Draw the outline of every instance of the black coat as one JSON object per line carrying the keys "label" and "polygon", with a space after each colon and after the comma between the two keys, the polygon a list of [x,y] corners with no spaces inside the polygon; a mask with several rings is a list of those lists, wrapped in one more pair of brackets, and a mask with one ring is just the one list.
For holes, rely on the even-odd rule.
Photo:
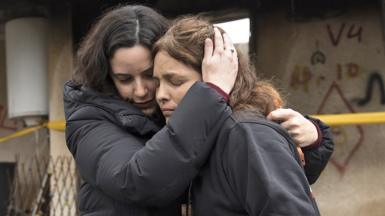
{"label": "black coat", "polygon": [[334,143],[331,128],[319,120],[306,116],[310,120],[317,124],[321,131],[322,135],[320,146],[317,148],[311,148],[303,151],[305,156],[305,172],[308,180],[310,184],[314,184],[326,166],[333,152],[334,148]]}
{"label": "black coat", "polygon": [[293,216],[310,216],[319,215],[318,209],[311,193],[309,183],[303,171],[296,147],[287,132],[277,124],[260,117],[251,111],[243,111],[235,113],[223,124],[215,146],[206,165],[202,168],[200,173],[193,182],[192,195],[193,214],[199,216],[245,216],[249,215],[256,216],[288,215]]}
{"label": "black coat", "polygon": [[[167,126],[161,129],[162,123],[154,124],[154,119],[150,119],[135,107],[121,100],[102,95],[99,93],[68,82],[65,86],[64,93],[64,102],[67,125],[66,130],[67,145],[74,157],[79,171],[84,181],[79,192],[79,210],[82,215],[167,215],[172,216],[180,215],[178,199],[190,182],[196,175],[205,162],[214,144],[215,138],[226,118],[231,115],[231,111],[221,96],[204,84],[199,82],[194,85],[173,114]],[[305,170],[310,182],[315,181],[327,163],[333,148],[330,129],[326,126],[319,122],[324,138],[319,148],[305,151],[305,155],[307,164]]]}
{"label": "black coat", "polygon": [[201,82],[194,84],[173,114],[166,127],[161,128],[139,110],[126,102],[103,95],[69,82],[65,84],[64,95],[66,122],[66,137],[67,145],[75,160],[79,171],[84,181],[79,192],[79,209],[81,215],[165,215],[169,216],[180,215],[177,200],[184,192],[205,161],[215,142],[215,136],[218,132],[221,124],[232,112],[224,100],[217,92]]}

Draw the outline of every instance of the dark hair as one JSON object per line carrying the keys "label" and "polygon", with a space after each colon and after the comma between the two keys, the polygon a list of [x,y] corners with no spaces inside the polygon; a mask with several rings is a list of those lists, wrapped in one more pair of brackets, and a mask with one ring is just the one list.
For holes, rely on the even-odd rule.
{"label": "dark hair", "polygon": [[129,5],[113,9],[102,16],[99,20],[95,22],[93,26],[82,42],[76,56],[75,63],[75,70],[73,79],[76,83],[103,93],[111,95],[117,95],[116,89],[110,76],[110,60],[113,56],[116,50],[123,47],[132,47],[138,44],[147,47],[150,51],[153,45],[166,31],[169,25],[168,20],[158,13],[149,7],[138,5]]}
{"label": "dark hair", "polygon": [[[200,17],[185,17],[174,21],[170,28],[163,37],[160,38],[154,46],[152,53],[154,57],[158,52],[163,51],[167,53],[173,58],[189,66],[200,73],[204,54],[204,45],[206,37],[214,40],[214,28],[209,22]],[[283,105],[283,102],[277,90],[269,82],[258,79],[255,73],[240,52],[238,52],[238,73],[234,87],[230,95],[229,102],[234,111],[246,109],[252,109],[265,116],[273,110]],[[224,30],[220,29],[223,35]]]}

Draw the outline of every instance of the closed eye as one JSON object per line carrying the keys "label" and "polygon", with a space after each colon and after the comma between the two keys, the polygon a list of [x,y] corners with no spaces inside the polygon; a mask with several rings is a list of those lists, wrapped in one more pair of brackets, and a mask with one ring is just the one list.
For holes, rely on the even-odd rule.
{"label": "closed eye", "polygon": [[131,82],[133,79],[134,78],[130,75],[126,73],[113,73],[112,76],[117,80],[122,83],[124,83]]}
{"label": "closed eye", "polygon": [[185,83],[185,80],[174,78],[176,79],[172,79],[169,81],[172,85],[176,86],[179,86]]}
{"label": "closed eye", "polygon": [[176,75],[172,73],[168,73],[170,74],[166,74],[163,76],[166,81],[172,85],[176,87],[180,86],[186,82],[187,80],[183,77]]}

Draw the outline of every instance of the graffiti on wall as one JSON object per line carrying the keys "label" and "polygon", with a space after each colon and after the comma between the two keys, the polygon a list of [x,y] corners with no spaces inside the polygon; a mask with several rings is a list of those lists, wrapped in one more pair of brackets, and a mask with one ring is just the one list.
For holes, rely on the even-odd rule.
{"label": "graffiti on wall", "polygon": [[[368,106],[369,104],[378,106],[385,105],[385,88],[383,75],[383,71],[377,70],[373,70],[370,63],[378,58],[377,62],[380,63],[382,59],[372,55],[368,48],[373,45],[373,53],[375,56],[384,52],[378,48],[378,43],[383,43],[380,36],[378,42],[370,40],[366,41],[365,35],[368,34],[364,26],[355,22],[335,22],[333,23],[324,23],[321,27],[323,38],[315,38],[315,47],[310,53],[310,57],[304,56],[300,61],[294,62],[289,68],[288,74],[289,88],[297,92],[310,93],[316,92],[324,95],[318,110],[317,114],[334,113],[355,113],[354,107],[359,107]],[[352,125],[348,126],[336,126],[331,129],[334,136],[336,145],[335,150],[331,159],[331,163],[342,176],[343,176],[352,160],[357,156],[357,152],[361,149],[364,144],[365,134],[364,127],[360,125]],[[354,88],[354,91],[344,92],[341,86],[347,86]],[[307,49],[309,40],[304,43],[300,42],[301,46]],[[295,54],[307,53],[306,49]],[[324,46],[319,46],[322,40]],[[322,90],[328,90],[327,93],[323,93]],[[349,101],[345,95],[349,95]],[[352,100],[352,96],[357,97]],[[360,86],[364,86],[357,89]]]}
{"label": "graffiti on wall", "polygon": [[380,98],[380,104],[383,105],[385,104],[385,94],[384,83],[381,74],[377,71],[375,71],[371,73],[368,79],[366,87],[365,96],[357,101],[357,105],[359,106],[363,106],[368,104],[372,99],[373,92],[375,91],[375,87],[376,83],[378,87],[379,88]]}
{"label": "graffiti on wall", "polygon": [[[335,151],[330,161],[337,169],[340,174],[344,175],[349,163],[358,149],[363,145],[364,137],[364,131],[361,125],[355,125],[353,126],[347,126],[333,127],[333,130],[332,130],[336,144]],[[334,81],[331,85],[321,103],[318,109],[317,113],[322,114],[327,113],[327,108],[333,106],[338,100],[343,104],[339,108],[345,113],[355,113],[353,107],[346,98],[343,92],[338,83]],[[349,134],[349,136],[346,135]]]}
{"label": "graffiti on wall", "polygon": [[6,111],[7,111],[5,107],[1,105],[0,106],[0,130],[4,129],[5,130],[10,130],[15,131],[17,129],[15,121],[7,120],[6,115]]}
{"label": "graffiti on wall", "polygon": [[342,39],[346,39],[353,40],[357,39],[357,40],[360,44],[362,40],[363,28],[362,26],[356,26],[355,24],[351,24],[347,25],[346,23],[341,23],[338,27],[333,29],[333,28],[331,24],[327,24],[326,26],[329,37],[332,44],[335,47],[339,45]]}
{"label": "graffiti on wall", "polygon": [[310,81],[312,80],[313,76],[313,75],[308,66],[296,65],[295,65],[290,77],[290,87],[295,90],[299,90],[301,87],[303,91],[307,92],[309,91]]}
{"label": "graffiti on wall", "polygon": [[350,62],[352,63],[342,64],[337,64],[336,67],[336,71],[337,71],[336,75],[336,79],[340,81],[341,80],[349,78],[355,78],[359,76],[361,71],[360,67],[358,64],[354,63]]}
{"label": "graffiti on wall", "polygon": [[325,64],[326,62],[326,55],[320,50],[319,46],[319,42],[317,40],[316,42],[316,50],[312,55],[310,59],[310,61],[312,65],[321,64]]}
{"label": "graffiti on wall", "polygon": [[[296,90],[301,90],[308,93],[311,86],[316,86],[316,87],[320,86],[322,82],[326,79],[325,75],[320,73],[316,74],[311,67],[304,65],[296,64],[293,68],[290,77],[289,85],[291,89]],[[335,77],[331,78],[334,80],[341,81],[359,77],[362,73],[361,67],[356,63],[350,62],[345,64],[337,63],[335,69]]]}
{"label": "graffiti on wall", "polygon": [[[294,90],[301,90],[309,93],[309,88],[315,84],[316,87],[320,86],[322,82],[326,80],[326,76],[320,73],[316,74],[311,67],[320,64],[325,65],[327,59],[327,55],[321,51],[318,40],[316,40],[315,43],[316,50],[314,51],[310,57],[310,62],[311,66],[296,64],[293,68],[291,72],[290,79],[290,87]],[[331,44],[336,47],[340,44],[342,40],[356,41],[361,44],[364,30],[362,26],[354,24],[348,24],[343,22],[339,24],[326,24],[326,30],[330,40]],[[347,79],[356,78],[361,75],[362,71],[360,65],[354,62],[348,62],[346,63],[336,63],[335,72],[335,77],[332,78],[332,80],[342,81]]]}

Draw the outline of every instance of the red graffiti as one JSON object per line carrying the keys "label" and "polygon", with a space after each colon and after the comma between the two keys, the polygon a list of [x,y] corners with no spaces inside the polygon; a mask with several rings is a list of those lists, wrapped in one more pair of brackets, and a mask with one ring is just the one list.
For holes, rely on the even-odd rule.
{"label": "red graffiti", "polygon": [[[341,175],[345,175],[344,174],[350,161],[353,157],[355,153],[362,145],[364,138],[364,133],[363,128],[359,125],[355,125],[357,140],[352,143],[347,143],[349,146],[347,154],[346,154],[339,160],[333,156],[330,161],[337,169],[341,174]],[[328,101],[332,94],[337,94],[348,111],[352,113],[356,113],[355,112],[353,108],[344,95],[341,89],[337,83],[333,82],[328,91],[323,99],[319,108],[317,112],[319,114],[323,114],[323,110],[324,110]],[[340,135],[341,130],[334,130],[334,132],[337,132],[336,135]]]}
{"label": "red graffiti", "polygon": [[352,77],[356,77],[358,76],[360,71],[360,67],[356,64],[354,63],[350,63],[346,65],[347,69],[347,72],[348,76]]}
{"label": "red graffiti", "polygon": [[360,75],[360,66],[357,64],[353,63],[349,63],[344,65],[340,64],[337,64],[336,67],[337,72],[336,76],[337,80],[341,80],[345,77],[354,78]]}
{"label": "red graffiti", "polygon": [[362,34],[363,28],[361,26],[357,27],[357,30],[356,27],[353,23],[353,25],[351,25],[348,31],[347,37],[350,39],[354,38],[356,37],[359,43],[360,42],[362,41]]}
{"label": "red graffiti", "polygon": [[332,32],[331,28],[329,24],[327,24],[327,28],[329,35],[331,41],[334,46],[337,46],[339,44],[342,34],[343,30],[345,29],[345,25],[347,24],[343,23],[342,23],[341,27],[339,29],[338,35],[336,36],[334,36],[333,31]]}
{"label": "red graffiti", "polygon": [[[330,25],[328,24],[327,23],[327,28],[328,34],[330,38],[331,42],[333,46],[338,46],[345,31],[346,23],[342,23],[338,30],[338,32],[337,34],[333,33],[333,31]],[[357,38],[357,41],[360,42],[362,41],[362,35],[363,29],[361,26],[357,26],[357,27],[353,24],[352,24],[347,31],[346,37],[349,39]]]}
{"label": "red graffiti", "polygon": [[[17,129],[16,124],[16,122],[15,121],[6,121],[6,108],[4,106],[0,105],[0,129],[12,130],[15,131]],[[6,124],[6,122],[10,123],[8,124]]]}

